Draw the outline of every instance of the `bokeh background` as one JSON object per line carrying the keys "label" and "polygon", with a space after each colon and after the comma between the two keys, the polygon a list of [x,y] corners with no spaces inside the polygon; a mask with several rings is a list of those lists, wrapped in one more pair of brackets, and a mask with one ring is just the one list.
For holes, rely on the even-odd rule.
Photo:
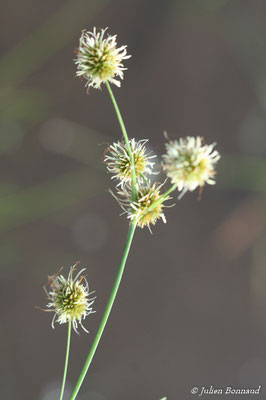
{"label": "bokeh background", "polygon": [[1,298],[0,349],[0,398],[14,400],[58,400],[65,352],[66,326],[59,326],[53,331],[50,325],[51,315],[38,310],[34,306],[45,307],[46,299],[42,288],[48,277],[64,265],[65,271],[78,260],[86,269],[91,289],[97,291],[96,314],[85,320],[91,334],[73,335],[66,400],[78,376],[97,328],[109,295],[123,248],[127,227],[126,217],[119,217],[120,209],[106,190],[113,185],[102,162],[104,148],[122,136],[106,90],[86,92],[84,85],[75,77],[74,50],[77,46],[81,29],[108,26],[111,34],[117,33],[119,45],[128,44],[128,53],[132,54],[121,89],[113,88],[131,137],[148,138],[151,147],[159,156],[164,150],[163,130],[172,138],[188,135],[203,135],[207,143],[215,142],[222,155],[218,170],[216,186],[204,189],[202,199],[195,193],[186,195],[166,212],[167,224],[158,222],[151,235],[147,229],[137,231],[120,291],[102,340],[78,398],[82,400],[157,400],[166,395],[169,400],[196,398],[189,393],[193,386],[236,387],[262,387],[259,399],[263,399],[266,392],[266,178],[266,3],[262,0],[13,0],[1,3],[0,114],[0,294]]}

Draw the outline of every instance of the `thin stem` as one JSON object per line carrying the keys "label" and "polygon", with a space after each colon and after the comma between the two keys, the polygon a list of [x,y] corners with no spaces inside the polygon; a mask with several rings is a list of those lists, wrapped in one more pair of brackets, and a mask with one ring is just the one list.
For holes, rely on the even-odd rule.
{"label": "thin stem", "polygon": [[177,185],[175,184],[173,184],[170,188],[163,193],[159,198],[160,199],[167,197],[168,195],[169,194],[176,189]]}
{"label": "thin stem", "polygon": [[131,171],[131,176],[132,196],[132,200],[135,201],[137,197],[136,188],[136,178],[134,162],[134,156],[132,152],[128,136],[123,119],[120,112],[119,108],[113,93],[109,83],[107,80],[105,83],[108,91],[115,110],[123,135],[130,159]]}
{"label": "thin stem", "polygon": [[117,274],[110,296],[106,307],[101,321],[97,332],[88,355],[74,389],[71,395],[69,400],[74,400],[77,395],[91,363],[98,345],[100,341],[102,335],[108,319],[114,302],[117,294],[122,277],[133,238],[136,227],[136,223],[130,223],[128,234],[126,240],[125,246],[119,267]]}
{"label": "thin stem", "polygon": [[71,330],[72,326],[71,325],[71,321],[69,321],[68,324],[68,330],[67,341],[66,352],[65,361],[64,372],[63,377],[61,390],[60,399],[61,400],[63,399],[64,392],[66,379],[68,366],[69,355],[71,336]]}
{"label": "thin stem", "polygon": [[174,184],[167,190],[155,201],[147,208],[147,212],[149,212],[153,210],[157,205],[163,202],[170,193],[176,189],[177,185],[175,184]]}

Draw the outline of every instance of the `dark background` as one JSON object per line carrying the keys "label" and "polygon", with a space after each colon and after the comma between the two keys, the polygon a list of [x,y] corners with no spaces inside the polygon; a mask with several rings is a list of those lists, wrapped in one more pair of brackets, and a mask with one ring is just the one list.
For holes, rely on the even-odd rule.
{"label": "dark background", "polygon": [[197,193],[186,194],[173,209],[166,210],[167,224],[158,222],[151,235],[147,229],[137,231],[117,300],[101,342],[78,399],[83,400],[158,400],[165,395],[170,400],[198,398],[190,394],[191,387],[262,387],[260,395],[240,397],[264,399],[266,391],[266,215],[265,211],[266,169],[266,2],[262,0],[70,0],[13,0],[1,3],[0,121],[0,305],[1,399],[20,400],[53,400],[59,398],[66,341],[66,326],[50,327],[51,315],[38,310],[34,306],[45,307],[46,299],[42,288],[48,277],[64,265],[65,271],[78,260],[86,268],[91,289],[97,291],[96,312],[84,322],[90,333],[73,334],[66,398],[76,381],[98,326],[112,286],[125,240],[128,222],[106,189],[113,186],[102,162],[104,148],[122,136],[107,92],[91,89],[89,94],[75,75],[74,55],[81,29],[108,27],[111,34],[118,34],[118,45],[127,44],[132,58],[126,61],[127,70],[121,89],[113,88],[131,137],[148,138],[151,148],[159,155],[164,152],[164,129],[173,138],[187,135],[204,136],[207,143],[216,142],[222,157],[219,163],[216,186],[205,188],[200,202]]}

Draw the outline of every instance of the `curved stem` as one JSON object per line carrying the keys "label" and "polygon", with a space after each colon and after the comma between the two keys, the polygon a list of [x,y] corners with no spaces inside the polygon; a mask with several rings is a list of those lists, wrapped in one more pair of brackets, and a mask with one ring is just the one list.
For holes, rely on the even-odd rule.
{"label": "curved stem", "polygon": [[71,325],[71,321],[69,321],[68,324],[68,329],[67,342],[66,351],[65,362],[63,378],[62,383],[61,391],[60,396],[60,400],[64,399],[63,398],[65,386],[66,379],[68,366],[69,355],[71,336],[71,330],[72,326]]}
{"label": "curved stem", "polygon": [[137,197],[136,188],[136,178],[134,162],[134,156],[132,152],[129,140],[125,126],[124,122],[115,98],[109,83],[107,80],[105,83],[108,91],[115,110],[123,135],[130,159],[131,171],[131,175],[132,195],[132,200],[135,201]]}
{"label": "curved stem", "polygon": [[117,294],[122,277],[133,238],[136,227],[136,224],[130,223],[129,229],[127,237],[125,246],[121,260],[116,278],[104,313],[97,332],[88,355],[74,389],[69,399],[70,400],[74,400],[76,397],[90,365],[102,335],[108,319],[114,302]]}

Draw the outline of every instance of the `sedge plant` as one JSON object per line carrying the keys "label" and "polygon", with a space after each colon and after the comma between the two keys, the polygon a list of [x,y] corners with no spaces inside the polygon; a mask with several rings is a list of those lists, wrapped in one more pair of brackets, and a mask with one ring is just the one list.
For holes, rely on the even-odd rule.
{"label": "sedge plant", "polygon": [[[117,294],[136,229],[145,227],[149,229],[160,220],[166,223],[165,210],[169,205],[170,193],[178,192],[178,199],[182,198],[185,193],[193,191],[198,188],[202,189],[205,184],[215,184],[215,166],[220,157],[218,151],[214,150],[215,144],[205,144],[203,138],[190,136],[167,141],[165,154],[162,155],[161,170],[165,175],[164,182],[154,182],[151,178],[151,174],[157,174],[154,160],[156,156],[147,149],[147,139],[129,138],[125,125],[112,89],[111,84],[120,88],[125,69],[123,62],[129,58],[126,46],[118,47],[116,35],[112,36],[107,33],[107,28],[98,30],[94,28],[92,32],[83,30],[76,53],[77,76],[83,79],[88,90],[92,88],[98,89],[105,88],[109,96],[122,132],[123,139],[115,142],[108,147],[104,153],[104,162],[114,184],[114,188],[110,192],[117,201],[128,221],[129,226],[124,248],[113,286],[103,315],[87,357],[69,400],[75,400],[93,359],[109,317]],[[95,298],[89,290],[86,278],[82,275],[83,269],[73,278],[75,266],[71,268],[67,280],[61,274],[50,277],[51,292],[46,291],[49,299],[48,309],[55,312],[52,325],[56,322],[68,324],[68,330],[66,356],[60,400],[63,396],[67,370],[70,344],[70,338],[72,327],[76,332],[79,325],[86,331],[82,323],[83,319],[93,312],[92,304]],[[170,185],[166,188],[169,181]]]}

